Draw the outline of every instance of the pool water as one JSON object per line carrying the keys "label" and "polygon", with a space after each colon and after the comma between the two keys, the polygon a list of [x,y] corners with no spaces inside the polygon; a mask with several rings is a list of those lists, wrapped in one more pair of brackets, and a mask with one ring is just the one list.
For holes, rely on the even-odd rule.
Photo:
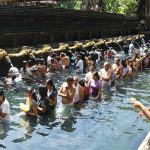
{"label": "pool water", "polygon": [[[72,108],[65,114],[59,114],[58,111],[60,109],[61,99],[62,98],[58,97],[58,104],[55,111],[52,111],[48,118],[43,118],[35,120],[31,120],[22,113],[19,108],[19,103],[25,103],[26,99],[25,90],[28,85],[33,85],[37,90],[38,83],[22,83],[18,88],[10,89],[5,89],[5,94],[11,106],[11,114],[13,118],[13,121],[10,125],[8,131],[6,126],[0,123],[0,149],[20,150],[41,150],[45,149],[52,150],[72,150],[76,149],[81,150],[133,150],[137,149],[148,132],[150,124],[148,120],[144,117],[139,117],[137,112],[140,112],[131,105],[130,100],[133,96],[148,106],[150,105],[150,70],[139,73],[137,77],[133,79],[117,83],[116,87],[112,88],[110,93],[102,95],[103,99],[102,101],[97,101],[89,100],[81,106],[76,108]],[[73,74],[73,70],[70,72],[58,72],[52,75],[52,77],[58,90],[60,86],[65,80],[68,75]]]}

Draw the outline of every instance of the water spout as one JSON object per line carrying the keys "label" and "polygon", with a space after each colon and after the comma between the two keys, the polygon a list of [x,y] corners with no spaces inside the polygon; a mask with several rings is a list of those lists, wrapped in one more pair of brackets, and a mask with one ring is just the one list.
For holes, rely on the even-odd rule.
{"label": "water spout", "polygon": [[119,47],[122,53],[124,53],[124,52],[120,44],[116,42],[116,43]]}

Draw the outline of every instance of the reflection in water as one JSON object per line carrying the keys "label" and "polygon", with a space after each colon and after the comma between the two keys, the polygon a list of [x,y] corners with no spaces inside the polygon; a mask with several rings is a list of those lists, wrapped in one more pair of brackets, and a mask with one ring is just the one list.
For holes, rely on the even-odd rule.
{"label": "reflection in water", "polygon": [[64,121],[61,126],[61,129],[67,132],[72,132],[77,129],[74,127],[74,125],[76,122],[76,118],[74,117],[70,117],[65,119],[64,120]]}
{"label": "reflection in water", "polygon": [[1,140],[7,137],[7,134],[10,128],[10,123],[8,122],[0,122],[0,130],[1,128],[0,134],[0,138]]}
{"label": "reflection in water", "polygon": [[36,117],[28,116],[24,115],[26,116],[22,116],[20,119],[20,126],[24,127],[26,130],[27,131],[26,134],[32,135],[32,134],[35,130],[35,128],[37,124],[37,118]]}

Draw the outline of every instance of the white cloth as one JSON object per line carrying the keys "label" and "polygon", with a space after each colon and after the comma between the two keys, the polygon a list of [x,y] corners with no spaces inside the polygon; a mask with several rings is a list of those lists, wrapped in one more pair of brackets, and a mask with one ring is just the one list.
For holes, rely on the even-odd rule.
{"label": "white cloth", "polygon": [[19,72],[18,68],[14,67],[11,67],[8,72],[8,75],[12,76],[16,75],[16,77],[19,73]]}
{"label": "white cloth", "polygon": [[80,67],[77,69],[77,72],[83,71],[83,60],[80,59],[77,63],[76,67]]}
{"label": "white cloth", "polygon": [[99,73],[100,76],[102,81],[102,86],[110,86],[111,84],[111,79],[110,77],[109,81],[106,81],[101,78],[107,78],[109,75],[111,70],[106,71],[105,68],[102,68]]}
{"label": "white cloth", "polygon": [[93,77],[93,73],[91,72],[87,72],[89,73],[86,73],[85,77],[85,81],[89,82]]}
{"label": "white cloth", "polygon": [[135,48],[133,44],[131,43],[129,46],[129,55],[132,55],[134,52]]}
{"label": "white cloth", "polygon": [[79,102],[81,98],[80,99],[79,89],[79,85],[76,86],[76,91],[73,99],[73,103]]}
{"label": "white cloth", "polygon": [[135,48],[133,44],[131,43],[129,46],[129,50],[134,50]]}
{"label": "white cloth", "polygon": [[25,73],[23,67],[22,69],[21,67],[20,72],[22,76],[22,78],[28,79],[29,78],[33,75],[32,74],[29,68],[26,68],[26,72]]}
{"label": "white cloth", "polygon": [[51,62],[52,57],[50,56],[48,56],[47,59],[47,64],[49,65]]}
{"label": "white cloth", "polygon": [[6,113],[6,115],[3,119],[1,116],[1,120],[4,121],[11,121],[12,119],[10,115],[10,107],[9,103],[5,98],[5,100],[0,106],[0,112],[5,113]]}

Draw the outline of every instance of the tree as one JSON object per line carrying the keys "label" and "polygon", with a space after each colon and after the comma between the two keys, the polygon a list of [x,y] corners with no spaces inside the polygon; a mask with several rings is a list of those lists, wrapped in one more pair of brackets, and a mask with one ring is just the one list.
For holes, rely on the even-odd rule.
{"label": "tree", "polygon": [[105,0],[105,11],[110,12],[119,13],[127,15],[132,15],[136,13],[137,8],[138,4],[138,0]]}

